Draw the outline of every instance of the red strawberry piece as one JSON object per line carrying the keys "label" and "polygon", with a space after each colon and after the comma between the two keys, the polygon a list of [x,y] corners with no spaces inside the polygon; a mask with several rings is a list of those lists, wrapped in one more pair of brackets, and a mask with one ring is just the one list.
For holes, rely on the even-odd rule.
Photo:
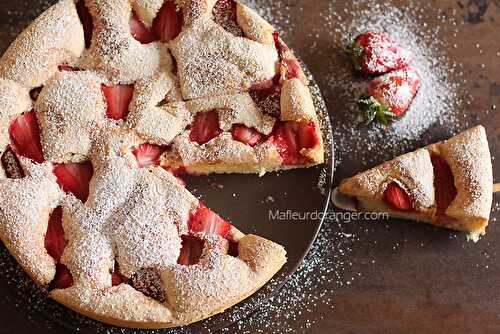
{"label": "red strawberry piece", "polygon": [[152,144],[145,143],[140,145],[132,152],[135,156],[137,160],[139,168],[146,167],[160,164],[160,157],[168,148]]}
{"label": "red strawberry piece", "polygon": [[359,35],[352,44],[348,46],[347,51],[352,57],[356,68],[362,71],[366,74],[382,74],[407,67],[410,63],[412,58],[412,53],[408,50],[402,47],[387,34],[378,32],[366,32]]}
{"label": "red strawberry piece", "polygon": [[164,3],[156,17],[153,22],[153,30],[156,35],[159,36],[161,41],[167,42],[174,39],[178,36],[181,31],[182,27],[182,14],[180,10],[176,5],[175,1],[169,0]]}
{"label": "red strawberry piece", "polygon": [[434,175],[434,179],[435,195],[437,207],[437,214],[439,218],[445,216],[445,212],[446,210],[455,198],[457,194],[457,190],[455,186],[453,174],[449,165],[444,159],[436,155],[432,155],[431,160],[433,167]]}
{"label": "red strawberry piece", "polygon": [[134,39],[138,41],[143,44],[147,44],[152,42],[158,39],[158,38],[155,34],[152,29],[148,29],[140,20],[135,14],[132,14],[129,21],[130,32]]}
{"label": "red strawberry piece", "polygon": [[281,64],[282,68],[282,73],[284,71],[285,79],[290,80],[295,78],[299,78],[302,76],[302,72],[300,64],[297,59],[292,52],[279,36],[278,32],[274,32],[273,35],[275,44]]}
{"label": "red strawberry piece", "polygon": [[71,287],[73,284],[73,279],[72,275],[69,270],[65,265],[58,263],[56,266],[56,271],[55,276],[51,283],[49,285],[49,290],[58,289],[63,289]]}
{"label": "red strawberry piece", "polygon": [[198,263],[201,257],[204,245],[204,241],[200,239],[193,236],[184,235],[180,238],[182,238],[182,246],[181,251],[179,257],[177,261],[178,264],[187,265],[192,265]]}
{"label": "red strawberry piece", "polygon": [[420,86],[421,81],[421,77],[419,73],[416,69],[410,67],[406,69],[395,71],[373,79],[368,83],[368,90],[369,96],[362,97],[358,102],[361,109],[361,117],[365,122],[369,123],[375,120],[383,124],[387,125],[394,119],[405,113],[414,99]]}
{"label": "red strawberry piece", "polygon": [[116,286],[121,284],[122,283],[126,283],[128,282],[128,278],[122,275],[120,272],[118,263],[115,260],[115,263],[113,271],[111,272],[111,276],[112,286]]}
{"label": "red strawberry piece", "polygon": [[92,17],[88,9],[85,5],[84,0],[80,0],[76,5],[77,13],[83,26],[85,43],[86,48],[89,48],[91,44],[92,35],[93,31],[93,22]]}
{"label": "red strawberry piece", "polygon": [[49,255],[59,264],[60,259],[67,244],[67,241],[64,236],[64,230],[62,224],[62,208],[58,207],[51,213],[49,219],[44,241],[45,247]]}
{"label": "red strawberry piece", "polygon": [[264,135],[260,133],[256,130],[252,128],[247,127],[243,125],[233,125],[232,131],[232,135],[234,140],[239,141],[245,144],[252,146],[252,147],[260,143],[265,139]]}
{"label": "red strawberry piece", "polygon": [[232,226],[228,222],[202,204],[200,204],[199,208],[193,213],[192,213],[188,222],[188,227],[190,231],[194,233],[199,232],[203,232],[207,234],[216,234],[222,237],[226,237],[230,230]]}
{"label": "red strawberry piece", "polygon": [[10,125],[9,130],[10,139],[12,148],[16,154],[29,158],[41,164],[44,160],[40,139],[40,134],[36,114],[34,111],[30,111],[23,114],[14,119]]}
{"label": "red strawberry piece", "polygon": [[300,153],[302,149],[309,149],[319,145],[319,138],[317,133],[315,124],[312,122],[279,122],[274,129],[271,139],[276,146],[279,153],[282,158],[285,165],[299,165],[306,164],[310,161]]}
{"label": "red strawberry piece", "polygon": [[107,117],[116,120],[124,119],[128,113],[128,108],[133,96],[134,89],[134,85],[122,85],[108,86],[102,85],[102,90],[104,94],[107,104],[107,109],[106,113]]}
{"label": "red strawberry piece", "polygon": [[189,138],[192,141],[196,142],[201,145],[205,143],[218,136],[222,131],[219,126],[219,120],[218,113],[214,110],[215,111],[203,112],[197,113],[191,126]]}
{"label": "red strawberry piece", "polygon": [[407,211],[413,210],[412,202],[410,198],[406,192],[399,184],[395,182],[391,182],[387,187],[384,193],[383,199],[385,203],[386,203],[392,208],[396,210]]}
{"label": "red strawberry piece", "polygon": [[53,172],[57,179],[58,184],[63,191],[72,193],[79,199],[84,202],[87,200],[89,193],[89,184],[93,174],[93,168],[91,162],[83,162],[85,163],[80,163],[58,164],[54,165]]}

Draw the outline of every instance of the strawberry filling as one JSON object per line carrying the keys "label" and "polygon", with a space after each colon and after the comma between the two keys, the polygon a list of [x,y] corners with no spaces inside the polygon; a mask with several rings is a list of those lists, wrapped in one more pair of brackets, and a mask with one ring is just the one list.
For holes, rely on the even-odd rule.
{"label": "strawberry filling", "polygon": [[166,295],[164,290],[162,281],[161,276],[157,270],[153,268],[142,268],[137,272],[133,274],[130,278],[129,283],[133,288],[147,296],[162,302],[166,301]]}
{"label": "strawberry filling", "polygon": [[399,184],[395,182],[391,182],[387,187],[384,193],[383,199],[386,204],[393,209],[401,211],[409,211],[413,210],[413,205],[411,199],[407,193]]}
{"label": "strawberry filling", "polygon": [[187,265],[193,265],[198,263],[201,257],[204,245],[204,241],[194,236],[186,235],[182,235],[182,245],[179,257],[177,261],[178,264]]}
{"label": "strawberry filling", "polygon": [[40,139],[40,134],[36,114],[34,111],[30,111],[23,114],[14,119],[10,124],[9,131],[11,146],[15,153],[24,157],[34,160],[35,162],[42,163],[44,160]]}
{"label": "strawberry filling", "polygon": [[5,177],[15,179],[23,178],[25,175],[24,171],[16,155],[13,150],[8,146],[2,155],[0,159],[1,160],[1,164],[7,176]]}
{"label": "strawberry filling", "polygon": [[93,22],[92,17],[88,9],[85,5],[84,0],[80,0],[76,5],[77,13],[83,26],[85,43],[86,48],[90,48],[91,42],[93,31]]}
{"label": "strawberry filling", "polygon": [[309,163],[310,159],[302,155],[301,152],[304,149],[310,149],[316,147],[319,143],[319,138],[317,133],[315,124],[312,122],[293,122],[277,122],[270,138],[271,142],[275,145],[285,165],[301,165]]}
{"label": "strawberry filling", "polygon": [[139,168],[147,167],[151,166],[160,165],[160,158],[168,149],[168,147],[151,144],[145,143],[140,145],[134,150],[132,152],[135,156],[137,160]]}
{"label": "strawberry filling", "polygon": [[167,42],[174,39],[178,36],[182,29],[182,22],[183,20],[181,11],[176,4],[175,1],[169,0],[165,1],[159,12],[153,22],[153,26],[152,28],[155,35],[158,36],[161,41]]}
{"label": "strawberry filling", "polygon": [[232,131],[232,136],[234,140],[241,142],[252,147],[263,142],[266,139],[265,136],[253,128],[245,127],[247,126],[237,124],[233,126]]}
{"label": "strawberry filling", "polygon": [[62,224],[62,208],[58,207],[50,214],[47,229],[45,236],[44,242],[47,253],[56,261],[56,272],[54,277],[49,286],[49,290],[58,289],[64,289],[70,287],[73,283],[72,275],[66,266],[60,263],[61,257],[67,244],[67,241],[64,236],[64,230]]}
{"label": "strawberry filling", "polygon": [[243,32],[237,23],[237,5],[235,0],[218,0],[215,5],[213,9],[213,13],[214,21],[224,28],[227,31],[236,36],[243,36]]}
{"label": "strawberry filling", "polygon": [[111,272],[111,276],[112,286],[116,286],[121,284],[124,283],[128,283],[128,278],[122,275],[120,272],[118,263],[115,260],[114,268]]}
{"label": "strawberry filling", "polygon": [[152,29],[148,29],[140,20],[137,16],[133,13],[130,18],[129,23],[130,30],[132,37],[138,41],[142,44],[147,44],[152,42],[158,39],[157,35],[156,35]]}
{"label": "strawberry filling", "polygon": [[44,241],[45,247],[49,255],[58,263],[60,262],[60,259],[67,244],[67,242],[64,236],[64,232],[62,224],[62,208],[58,207],[50,214],[46,233]]}
{"label": "strawberry filling", "polygon": [[201,232],[208,234],[216,234],[226,239],[231,228],[231,224],[209,209],[205,205],[200,202],[200,206],[195,211],[191,213],[188,223],[188,227],[190,232],[194,233]]}
{"label": "strawberry filling", "polygon": [[58,289],[63,289],[71,287],[73,284],[73,279],[72,275],[69,270],[66,266],[60,263],[56,264],[56,271],[54,279],[53,279],[49,285],[49,290]]}
{"label": "strawberry filling", "polygon": [[190,140],[197,143],[201,145],[206,143],[212,139],[218,136],[222,131],[219,126],[219,117],[217,112],[214,109],[213,111],[197,113],[191,126],[189,137]]}
{"label": "strawberry filling", "polygon": [[262,112],[275,117],[279,117],[281,109],[280,101],[281,97],[281,90],[279,85],[280,77],[281,76],[277,75],[270,79],[254,84],[250,90],[249,93],[253,100],[257,105]]}
{"label": "strawberry filling", "polygon": [[292,53],[288,47],[279,36],[278,32],[274,32],[273,34],[275,45],[281,64],[282,69],[285,75],[285,79],[290,80],[295,78],[299,78],[301,72],[301,68],[299,63],[295,56]]}
{"label": "strawberry filling", "polygon": [[111,119],[118,120],[124,119],[127,115],[129,110],[128,109],[133,96],[134,89],[134,85],[122,85],[108,86],[102,85],[102,89],[105,99],[107,103],[107,107],[106,116]]}
{"label": "strawberry filling", "polygon": [[439,156],[435,155],[431,155],[431,161],[433,166],[434,176],[434,180],[435,196],[437,208],[437,217],[445,217],[446,210],[455,198],[457,194],[457,190],[455,186],[453,174],[449,165],[444,159]]}
{"label": "strawberry filling", "polygon": [[89,184],[93,174],[93,168],[91,162],[85,162],[83,163],[55,164],[53,170],[53,172],[61,189],[66,192],[72,193],[77,198],[84,202],[87,200],[89,193]]}

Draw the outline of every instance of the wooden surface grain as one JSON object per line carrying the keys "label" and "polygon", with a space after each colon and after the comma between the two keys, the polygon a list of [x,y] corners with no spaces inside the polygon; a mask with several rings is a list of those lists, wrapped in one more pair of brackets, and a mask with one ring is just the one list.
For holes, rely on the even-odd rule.
{"label": "wooden surface grain", "polygon": [[[477,245],[466,241],[462,234],[450,239],[450,232],[419,224],[394,222],[376,225],[363,223],[348,225],[344,231],[358,236],[348,259],[352,264],[342,273],[344,280],[356,273],[363,273],[352,284],[340,286],[335,279],[317,289],[335,289],[332,306],[321,303],[289,321],[281,330],[318,333],[500,333],[500,227],[496,221],[500,216],[498,208],[492,212],[492,222],[487,234]],[[500,0],[421,0],[431,5],[421,20],[430,27],[440,26],[439,37],[445,42],[443,51],[450,59],[463,64],[463,70],[467,80],[463,89],[472,98],[470,104],[462,103],[459,107],[463,124],[483,124],[487,131],[492,155],[495,180],[499,183],[500,167],[499,157],[500,147]],[[309,67],[319,84],[333,118],[343,103],[329,84],[334,63],[330,58],[337,52],[331,42],[331,33],[319,24],[318,15],[331,5],[341,8],[350,1],[312,0],[274,0],[273,3],[283,3],[283,7],[272,5],[270,11],[286,7],[289,25],[283,36]],[[28,1],[0,2],[0,50],[4,50],[12,40],[13,32],[19,31],[48,4],[42,2],[32,7]],[[271,304],[269,307],[256,313],[253,317],[261,319],[264,313],[267,321],[245,321],[240,325],[229,328],[229,332],[273,332],[273,319],[278,317]],[[435,126],[427,135],[414,143],[414,148],[443,138],[458,129],[448,129]],[[354,162],[348,165],[340,165],[336,173],[337,181],[363,168]],[[455,15],[458,19],[458,25],[436,20],[438,11],[448,16]],[[396,5],[404,8],[409,1],[395,0]],[[500,199],[497,193],[494,197],[494,206]],[[311,327],[304,328],[305,321],[312,323]],[[381,161],[371,161],[372,166]]]}

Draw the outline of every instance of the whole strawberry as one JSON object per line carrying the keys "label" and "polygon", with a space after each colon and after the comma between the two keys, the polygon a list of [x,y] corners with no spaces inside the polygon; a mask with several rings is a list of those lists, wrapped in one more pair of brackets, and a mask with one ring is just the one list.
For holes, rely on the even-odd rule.
{"label": "whole strawberry", "polygon": [[351,55],[354,64],[356,68],[366,74],[373,75],[385,74],[391,71],[401,69],[407,67],[410,63],[412,59],[412,52],[402,47],[397,43],[387,34],[378,32],[366,32],[361,34],[346,48],[346,52]]}
{"label": "whole strawberry", "polygon": [[361,109],[360,118],[367,123],[374,121],[387,125],[394,119],[404,114],[411,104],[420,87],[421,77],[418,71],[411,67],[389,73],[371,80],[368,85],[368,95],[361,97],[358,102]]}

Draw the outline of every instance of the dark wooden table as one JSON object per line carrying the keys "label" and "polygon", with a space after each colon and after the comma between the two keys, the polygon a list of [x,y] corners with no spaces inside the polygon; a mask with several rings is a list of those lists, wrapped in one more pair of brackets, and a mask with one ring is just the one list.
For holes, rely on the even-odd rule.
{"label": "dark wooden table", "polygon": [[[229,332],[391,333],[500,333],[500,229],[495,221],[500,217],[498,201],[500,197],[496,194],[489,233],[477,244],[466,242],[464,235],[414,223],[390,222],[386,224],[359,223],[341,224],[326,222],[320,236],[320,241],[297,276],[269,305],[230,328]],[[451,0],[425,1],[419,3],[426,8],[419,19],[430,29],[439,26],[439,36],[445,46],[441,51],[451,60],[462,64],[465,80],[461,88],[467,96],[458,104],[460,124],[482,124],[486,127],[493,157],[498,157],[500,149],[500,0]],[[331,83],[331,74],[339,63],[334,59],[338,52],[333,42],[334,36],[324,17],[334,6],[337,11],[350,7],[350,2],[326,0],[276,0],[272,1],[254,0],[253,4],[269,5],[268,13],[279,19],[284,38],[306,63],[320,85],[335,123],[343,121],[335,118],[345,102],[340,99]],[[19,1],[0,2],[0,52],[4,50],[18,32],[51,1]],[[344,156],[346,162],[339,165],[335,176],[338,180],[364,168],[364,164],[374,165],[381,161],[364,157],[365,164]],[[436,125],[427,134],[410,144],[414,148],[444,138],[451,133],[463,128],[451,129]],[[404,10],[411,1],[393,0],[393,4]],[[494,158],[493,165],[494,175],[500,175],[500,162]],[[437,19],[438,13],[454,20]],[[332,270],[326,270],[321,266],[332,266]],[[335,24],[348,24],[340,21]]]}

